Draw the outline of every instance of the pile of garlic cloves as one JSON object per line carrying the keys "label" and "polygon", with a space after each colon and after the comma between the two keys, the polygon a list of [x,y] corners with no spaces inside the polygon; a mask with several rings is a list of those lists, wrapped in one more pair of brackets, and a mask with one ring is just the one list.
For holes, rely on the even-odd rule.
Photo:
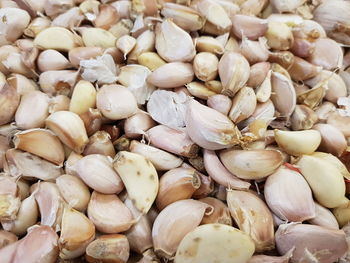
{"label": "pile of garlic cloves", "polygon": [[216,263],[350,263],[350,99],[350,2],[342,0],[14,0],[0,0],[0,263],[112,263]]}

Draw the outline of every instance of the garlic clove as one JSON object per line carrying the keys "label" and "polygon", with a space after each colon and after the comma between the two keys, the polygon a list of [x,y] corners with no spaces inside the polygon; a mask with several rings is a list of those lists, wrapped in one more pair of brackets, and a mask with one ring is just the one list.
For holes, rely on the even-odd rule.
{"label": "garlic clove", "polygon": [[62,166],[64,161],[64,151],[63,146],[58,138],[51,131],[43,129],[30,129],[25,131],[21,132],[15,134],[13,141],[14,141],[15,148],[24,151],[34,154],[40,157],[57,165]]}
{"label": "garlic clove", "polygon": [[0,89],[0,106],[1,104],[0,111],[0,125],[6,124],[12,120],[18,107],[20,103],[20,95],[19,95],[14,87],[5,83],[4,83]]}
{"label": "garlic clove", "polygon": [[120,18],[118,13],[116,9],[111,5],[106,4],[103,4],[99,5],[99,12],[96,18],[93,22],[95,26],[100,28],[107,29],[108,29],[117,22],[118,22]]}
{"label": "garlic clove", "polygon": [[328,70],[333,70],[337,68],[341,68],[341,67],[343,63],[343,51],[341,45],[340,45],[335,41],[331,39],[325,38],[321,38],[314,42],[314,50],[310,55],[307,60],[314,65],[323,67],[323,69]]}
{"label": "garlic clove", "polygon": [[39,88],[35,81],[21,74],[11,74],[7,79],[8,84],[16,88],[17,91],[20,95],[24,95],[32,91],[36,90],[40,89]]}
{"label": "garlic clove", "polygon": [[17,127],[24,129],[39,128],[43,127],[45,124],[45,120],[48,116],[49,98],[46,94],[40,91],[32,91],[22,96],[21,101],[16,112],[15,119]]}
{"label": "garlic clove", "polygon": [[333,208],[348,203],[348,201],[345,197],[345,185],[342,173],[340,169],[330,161],[319,156],[317,152],[310,155],[303,155],[296,163],[297,167],[300,169],[301,173],[308,182],[312,190],[316,200],[323,206],[329,208]]}
{"label": "garlic clove", "polygon": [[335,229],[337,230],[339,229],[339,225],[336,218],[336,217],[332,214],[336,212],[333,209],[333,213],[328,209],[322,206],[317,203],[315,203],[316,213],[315,217],[311,219],[308,220],[309,223],[331,229]]}
{"label": "garlic clove", "polygon": [[34,41],[34,45],[40,49],[53,49],[59,51],[68,51],[76,47],[80,46],[80,42],[76,35],[75,35],[70,31],[65,28],[61,27],[48,27],[43,30],[35,36]]}
{"label": "garlic clove", "polygon": [[36,178],[42,180],[53,180],[62,174],[62,168],[52,163],[40,158],[37,156],[30,153],[14,149],[11,149],[6,152],[5,156],[4,171],[14,177],[18,176],[22,176],[28,179]]}
{"label": "garlic clove", "polygon": [[4,157],[7,150],[11,148],[10,147],[8,140],[5,136],[1,136],[0,134],[0,169],[3,169],[4,167],[4,161],[5,163]]}
{"label": "garlic clove", "polygon": [[296,93],[292,81],[285,76],[280,73],[276,72],[272,72],[271,80],[272,92],[271,99],[276,109],[281,115],[283,117],[289,117],[293,112],[295,108],[296,104]]}
{"label": "garlic clove", "polygon": [[86,185],[99,192],[105,194],[110,194],[119,193],[123,190],[124,186],[122,181],[118,175],[113,169],[111,161],[109,157],[99,154],[91,154],[82,158],[75,163],[72,168],[75,173],[83,180]]}
{"label": "garlic clove", "polygon": [[294,40],[291,28],[286,24],[281,22],[272,21],[268,21],[268,29],[266,33],[265,34],[266,39],[267,37],[267,45],[273,49],[282,50],[287,50],[292,47],[293,42]]}
{"label": "garlic clove", "polygon": [[269,70],[265,78],[261,84],[261,85],[256,88],[255,92],[257,101],[263,103],[269,100],[271,96],[272,92],[272,88],[271,77],[272,72],[273,71]]}
{"label": "garlic clove", "polygon": [[268,24],[266,20],[257,17],[239,14],[237,14],[232,17],[231,16],[232,25],[233,23],[232,31],[237,38],[238,36],[241,40],[245,37],[246,37],[251,40],[256,40],[260,37],[264,36],[266,32],[268,29]]}
{"label": "garlic clove", "polygon": [[225,52],[221,58],[218,65],[218,70],[219,74],[223,87],[222,94],[232,97],[245,85],[248,80],[249,76],[250,68],[249,64],[245,57],[238,53],[234,52]]}
{"label": "garlic clove", "polygon": [[313,154],[314,156],[331,163],[333,165],[338,169],[344,178],[349,180],[350,178],[350,174],[347,168],[346,163],[344,163],[337,157],[331,154],[326,153],[322,152],[316,152]]}
{"label": "garlic clove", "polygon": [[[320,132],[322,131],[314,126],[314,125],[318,120],[318,118],[317,113],[307,106],[305,105],[296,105],[295,109],[292,115],[291,116],[291,124],[292,130],[296,131],[299,130],[307,130],[313,128],[313,127]],[[321,135],[322,137],[322,132]]]}
{"label": "garlic clove", "polygon": [[185,118],[186,126],[186,130],[191,139],[200,146],[207,149],[211,150],[215,150],[227,148],[236,144],[239,142],[240,134],[238,130],[235,126],[226,116],[219,112],[201,104],[195,100],[191,100],[188,104],[187,109],[186,120]]}
{"label": "garlic clove", "polygon": [[227,96],[220,94],[217,94],[210,96],[207,101],[207,105],[211,108],[225,115],[228,115],[228,113],[230,110],[232,106],[232,102],[230,98]]}
{"label": "garlic clove", "polygon": [[228,116],[234,123],[238,123],[250,117],[254,112],[256,108],[257,103],[257,99],[253,89],[249,87],[246,86],[239,90],[233,98],[232,102],[232,106],[228,115]]}
{"label": "garlic clove", "polygon": [[[228,263],[233,261],[237,263],[245,263],[251,258],[254,252],[254,244],[249,236],[233,227],[221,224],[207,224],[198,227],[186,235],[180,244],[175,257],[175,263],[198,263],[207,261],[214,262]],[[191,249],[196,248],[195,251]]]}
{"label": "garlic clove", "polygon": [[11,262],[39,262],[44,260],[44,258],[46,262],[55,262],[58,256],[59,251],[58,246],[58,237],[54,230],[48,226],[42,225],[38,226],[36,225],[29,229],[27,235],[22,239],[16,242],[18,243],[16,250]]}
{"label": "garlic clove", "polygon": [[211,197],[206,197],[198,200],[201,202],[203,202],[213,207],[213,213],[209,215],[204,215],[203,220],[202,218],[201,224],[212,224],[216,223],[223,224],[231,226],[232,224],[232,220],[229,209],[228,208],[226,204],[218,199]]}
{"label": "garlic clove", "polygon": [[177,168],[170,170],[163,174],[159,181],[159,187],[158,194],[156,200],[156,204],[159,210],[163,209],[167,206],[177,201],[191,198],[195,191],[200,187],[201,183],[200,178],[198,174],[194,169],[188,168]]}
{"label": "garlic clove", "polygon": [[268,206],[276,216],[285,221],[290,222],[302,222],[315,217],[315,205],[313,199],[311,190],[307,182],[301,174],[284,166],[283,166],[267,178],[264,187],[264,194],[266,202]]}
{"label": "garlic clove", "polygon": [[1,46],[12,43],[13,42],[19,38],[23,33],[23,32],[30,22],[30,16],[27,11],[24,10],[19,8],[6,7],[2,7],[0,11],[1,23],[2,31],[3,33],[0,39],[0,44]]}
{"label": "garlic clove", "polygon": [[181,86],[186,84],[192,81],[194,76],[192,65],[187,63],[179,62],[171,62],[173,63],[168,63],[159,67],[150,74],[147,79],[148,83],[149,83],[160,88],[172,88]]}
{"label": "garlic clove", "polygon": [[41,224],[42,225],[53,227],[54,229],[59,230],[61,225],[62,215],[64,207],[64,202],[60,194],[58,187],[54,183],[48,182],[40,182],[37,186],[33,193],[38,206],[40,212]]}
{"label": "garlic clove", "polygon": [[242,179],[258,179],[263,178],[271,174],[277,170],[283,162],[283,158],[282,154],[278,151],[274,150],[238,150],[231,149],[220,152],[220,158],[224,166],[233,174]]}
{"label": "garlic clove", "polygon": [[142,53],[147,52],[154,51],[155,47],[155,32],[154,32],[150,30],[146,30],[141,34],[137,37],[137,41],[136,45],[129,55],[128,57],[128,61],[129,63],[133,63],[137,61],[137,59]]}
{"label": "garlic clove", "polygon": [[52,70],[61,70],[66,69],[71,67],[71,65],[66,57],[65,57],[59,52],[55,50],[51,49],[47,49],[40,53],[37,59],[37,61],[38,69],[42,72]]}
{"label": "garlic clove", "polygon": [[88,141],[88,139],[84,125],[84,124],[80,117],[76,114],[72,112],[66,111],[60,111],[53,113],[47,118],[45,122],[47,127],[54,132],[63,143],[70,148],[78,153],[81,153]]}
{"label": "garlic clove", "polygon": [[131,116],[136,113],[138,108],[136,100],[132,93],[125,87],[120,85],[113,84],[111,85],[105,85],[97,91],[96,102],[97,107],[106,118],[113,120],[117,120],[124,119]]}
{"label": "garlic clove", "polygon": [[60,252],[60,258],[65,259],[72,259],[80,256],[84,254],[86,248],[90,242],[94,240],[95,236],[95,227],[93,223],[82,213],[70,207],[66,206],[63,211],[59,242]]}
{"label": "garlic clove", "polygon": [[148,141],[154,146],[158,148],[169,152],[178,155],[190,158],[196,157],[199,150],[199,146],[195,144],[184,130],[177,130],[164,125],[157,125],[147,131]]}
{"label": "garlic clove", "polygon": [[[211,177],[205,175],[201,173],[198,173],[200,180],[200,187],[197,189],[195,191],[192,196],[192,197],[197,199],[206,197],[213,193],[214,189],[214,182]],[[194,170],[194,169],[192,166],[188,165],[185,163],[183,163],[182,167],[187,168],[187,167]]]}
{"label": "garlic clove", "polygon": [[137,59],[139,64],[148,68],[149,70],[153,71],[155,70],[166,63],[157,53],[153,52],[145,52],[141,54],[140,54]]}
{"label": "garlic clove", "polygon": [[241,180],[227,170],[220,161],[218,157],[216,155],[214,151],[206,150],[204,150],[204,162],[205,168],[207,172],[212,179],[219,184],[224,186],[230,189],[234,189],[243,190],[249,189],[251,183]]}
{"label": "garlic clove", "polygon": [[94,108],[96,103],[96,90],[94,86],[89,82],[84,80],[80,80],[75,86],[72,94],[69,107],[69,111],[73,112],[79,115],[84,113],[88,111],[90,107],[91,108]]}
{"label": "garlic clove", "polygon": [[100,154],[111,157],[112,158],[114,157],[116,153],[113,144],[111,140],[111,137],[108,132],[102,131],[98,131],[89,138],[89,142],[86,146],[83,153],[85,155],[96,154]]}
{"label": "garlic clove", "polygon": [[327,33],[328,36],[332,38],[338,42],[346,45],[350,44],[350,39],[348,33],[348,26],[347,22],[350,16],[350,4],[347,2],[343,2],[339,0],[334,1],[329,1],[323,2],[315,9],[313,13],[315,21],[319,23],[324,29]]}
{"label": "garlic clove", "polygon": [[63,12],[54,18],[51,23],[51,26],[63,27],[69,29],[77,27],[81,24],[84,19],[84,17],[81,13],[78,7],[73,7],[67,10],[68,11]]}
{"label": "garlic clove", "polygon": [[79,154],[72,151],[67,158],[65,164],[65,172],[66,174],[78,176],[75,170],[74,169],[74,164],[79,160],[83,158],[83,156]]}
{"label": "garlic clove", "polygon": [[155,126],[156,126],[156,123],[149,114],[148,112],[140,111],[135,114],[135,115],[131,116],[125,120],[124,126],[124,130],[125,134],[128,138],[134,139],[135,138],[139,138],[144,135],[146,131]]}
{"label": "garlic clove", "polygon": [[195,82],[191,82],[185,85],[187,89],[190,94],[191,95],[197,98],[206,100],[210,98],[212,96],[217,94],[211,90],[204,85],[203,83],[194,81]]}
{"label": "garlic clove", "polygon": [[126,236],[129,242],[130,248],[134,251],[140,254],[144,253],[148,249],[153,247],[151,228],[152,228],[151,222],[146,214],[143,214],[136,208],[131,200],[127,198],[123,203],[128,207],[132,214],[134,218],[138,218],[138,221],[126,232]]}
{"label": "garlic clove", "polygon": [[158,192],[159,184],[158,176],[157,172],[152,163],[141,155],[125,151],[120,151],[115,157],[113,162],[113,166],[115,170],[121,178],[124,184],[130,199],[133,200],[135,206],[143,213],[147,213],[156,198]]}
{"label": "garlic clove", "polygon": [[79,29],[81,29],[82,40],[84,44],[84,46],[89,47],[95,47],[106,48],[115,47],[116,42],[116,38],[113,34],[108,31],[101,28],[92,28],[84,27]]}
{"label": "garlic clove", "polygon": [[311,262],[316,260],[320,262],[333,262],[339,259],[347,250],[347,245],[344,231],[329,229],[323,227],[311,225],[290,223],[292,224],[284,224],[280,225],[276,233],[276,245],[279,253],[283,254],[285,253],[294,247],[293,254],[291,258],[291,262]]}
{"label": "garlic clove", "polygon": [[255,244],[255,251],[260,252],[273,249],[275,247],[274,234],[274,227],[273,222],[272,215],[270,211],[264,202],[256,195],[250,192],[239,191],[235,190],[228,190],[227,195],[227,202],[231,215],[235,221],[238,226],[240,230],[247,234],[251,237]]}
{"label": "garlic clove", "polygon": [[193,64],[193,69],[195,74],[197,78],[205,82],[208,81],[213,80],[217,77],[219,60],[218,60],[217,56],[212,53],[206,52],[200,52],[194,57]]}
{"label": "garlic clove", "polygon": [[66,95],[68,96],[71,92],[72,89],[77,81],[78,75],[78,71],[72,70],[55,70],[53,71],[46,71],[40,74],[39,80],[39,84],[42,91],[49,95],[55,95],[59,94]]}
{"label": "garlic clove", "polygon": [[309,80],[307,80],[306,84],[312,87],[316,87],[316,86],[320,85],[324,86],[326,90],[325,99],[333,103],[337,103],[338,98],[347,96],[347,89],[345,83],[339,75],[334,73],[330,71],[323,70],[313,78]]}
{"label": "garlic clove", "polygon": [[200,0],[195,3],[195,8],[206,20],[208,24],[208,22],[214,25],[213,26],[213,27],[220,31],[225,32],[231,31],[230,30],[232,26],[232,23],[228,15],[225,10],[221,5],[214,1],[210,0]]}
{"label": "garlic clove", "polygon": [[101,112],[97,109],[95,109],[89,108],[88,111],[78,116],[82,119],[83,123],[84,121],[84,126],[86,130],[88,136],[90,136],[92,135],[101,129],[102,125],[102,117],[103,119]]}
{"label": "garlic clove", "polygon": [[71,208],[75,209],[83,213],[87,208],[90,198],[90,193],[89,189],[79,177],[67,174],[64,174],[56,178],[56,184],[63,198]]}
{"label": "garlic clove", "polygon": [[303,81],[312,78],[316,76],[320,73],[322,68],[310,63],[303,59],[296,56],[295,55],[293,62],[289,68],[288,67],[288,71],[292,79],[296,81]]}
{"label": "garlic clove", "polygon": [[195,48],[191,36],[185,31],[176,25],[173,21],[169,19],[165,19],[162,23],[156,26],[156,32],[155,47],[158,53],[165,61],[170,62],[186,62],[190,61],[194,58],[195,54]]}
{"label": "garlic clove", "polygon": [[18,237],[14,234],[10,232],[4,230],[0,230],[0,249],[5,247],[16,242],[18,239]]}
{"label": "garlic clove", "polygon": [[152,234],[153,241],[155,252],[161,256],[167,258],[171,258],[175,253],[181,241],[185,236],[187,234],[196,228],[200,223],[205,214],[210,214],[213,209],[210,205],[191,199],[187,199],[185,200],[181,200],[171,204],[161,211],[157,217],[153,225]]}
{"label": "garlic clove", "polygon": [[116,46],[119,49],[123,52],[124,56],[125,59],[126,57],[133,48],[135,47],[136,43],[136,39],[128,35],[125,35],[117,39]]}
{"label": "garlic clove", "polygon": [[21,201],[18,195],[18,188],[13,178],[7,175],[3,174],[0,178],[0,220],[15,220],[21,205]]}
{"label": "garlic clove", "polygon": [[99,47],[78,47],[71,49],[68,54],[69,62],[76,68],[78,68],[81,60],[85,60],[94,58],[103,54],[103,48]]}
{"label": "garlic clove", "polygon": [[161,10],[161,14],[167,19],[172,19],[174,23],[183,29],[189,32],[194,31],[200,30],[203,27],[204,23],[204,19],[198,12],[191,8],[186,6],[169,2],[165,2]]}
{"label": "garlic clove", "polygon": [[290,250],[282,256],[278,257],[276,256],[258,255],[253,256],[248,262],[249,263],[287,263],[291,260],[290,259],[292,256],[294,250],[293,248]]}
{"label": "garlic clove", "polygon": [[101,194],[95,191],[94,191],[91,196],[87,211],[88,216],[95,226],[98,231],[105,233],[116,233],[123,232],[127,230],[134,224],[133,217],[130,211],[116,195],[110,194]]}
{"label": "garlic clove", "polygon": [[150,160],[156,169],[156,170],[161,171],[166,171],[177,168],[178,167],[183,163],[183,160],[179,158],[174,155],[162,150],[152,146],[133,140],[130,145],[130,152],[139,154]]}
{"label": "garlic clove", "polygon": [[35,36],[39,34],[42,31],[50,26],[51,22],[52,21],[48,18],[44,17],[35,17],[24,30],[23,34],[29,37],[35,38]]}
{"label": "garlic clove", "polygon": [[293,155],[298,156],[305,154],[311,154],[316,151],[319,146],[321,142],[321,135],[319,131],[315,130],[291,131],[276,130],[275,131],[275,139],[279,147],[289,154]]}
{"label": "garlic clove", "polygon": [[268,1],[266,0],[248,0],[244,2],[243,2],[240,7],[243,14],[249,15],[253,15],[255,16],[261,13],[266,6]]}
{"label": "garlic clove", "polygon": [[340,156],[346,150],[347,146],[347,144],[344,136],[342,132],[334,126],[330,124],[325,124],[319,123],[315,125],[312,128],[320,132],[321,136],[321,142],[319,148],[321,150],[335,155],[336,156]]}
{"label": "garlic clove", "polygon": [[[86,253],[85,257],[88,263],[93,263],[101,262],[120,263],[127,263],[129,256],[129,245],[127,237],[123,235],[119,234],[112,234],[110,235],[102,235],[97,238],[88,245],[86,249]],[[103,251],[101,254],[101,250]]]}
{"label": "garlic clove", "polygon": [[258,41],[254,41],[250,40],[245,37],[245,38],[242,39],[240,46],[240,53],[247,59],[250,64],[254,64],[267,61],[269,57],[269,52],[268,47],[266,43],[266,39],[260,37]]}
{"label": "garlic clove", "polygon": [[271,66],[272,65],[268,62],[259,62],[261,63],[257,63],[251,66],[250,71],[249,80],[248,78],[247,84],[249,87],[256,88],[260,86],[267,78],[267,76],[269,73]]}
{"label": "garlic clove", "polygon": [[333,215],[335,216],[336,220],[340,227],[344,227],[350,220],[350,208],[348,203],[345,207],[345,205],[343,206],[338,207],[332,210]]}
{"label": "garlic clove", "polygon": [[196,50],[199,52],[207,52],[219,55],[223,54],[225,50],[224,46],[220,41],[213,37],[209,36],[200,36],[200,37],[196,39]]}
{"label": "garlic clove", "polygon": [[294,37],[294,40],[293,45],[290,50],[294,55],[303,58],[307,58],[313,54],[315,50],[315,43],[312,42],[307,39]]}

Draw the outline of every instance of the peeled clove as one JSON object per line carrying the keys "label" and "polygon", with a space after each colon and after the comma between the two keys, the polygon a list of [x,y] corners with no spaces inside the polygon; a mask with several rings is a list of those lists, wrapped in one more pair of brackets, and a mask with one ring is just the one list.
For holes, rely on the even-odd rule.
{"label": "peeled clove", "polygon": [[302,222],[315,217],[315,205],[313,199],[311,190],[307,182],[301,174],[284,166],[283,166],[267,178],[264,187],[264,195],[267,204],[274,214],[284,221],[291,222]]}
{"label": "peeled clove", "polygon": [[276,130],[275,131],[275,139],[280,148],[289,154],[297,156],[305,154],[312,154],[319,146],[321,142],[321,135],[319,131],[315,130],[291,131]]}
{"label": "peeled clove", "polygon": [[151,207],[157,195],[159,187],[159,181],[157,172],[155,168],[151,162],[144,157],[142,155],[125,151],[120,151],[115,157],[113,162],[113,166],[115,170],[121,178],[124,184],[128,194],[128,197],[133,201],[135,206],[139,211],[143,213],[147,213]]}
{"label": "peeled clove", "polygon": [[266,33],[265,34],[266,39],[267,37],[267,45],[273,49],[282,50],[287,50],[292,47],[293,42],[294,40],[292,32],[290,28],[287,24],[280,22],[275,22],[269,21],[268,25],[268,29]]}
{"label": "peeled clove", "polygon": [[225,49],[224,45],[218,40],[216,38],[209,36],[200,36],[196,41],[196,50],[199,52],[207,52],[215,54],[220,55],[224,53]]}
{"label": "peeled clove", "polygon": [[226,116],[219,112],[201,104],[195,100],[191,100],[188,104],[187,108],[186,121],[186,130],[191,139],[200,146],[206,149],[213,150],[224,149],[239,143],[240,136],[240,132],[235,126]]}
{"label": "peeled clove", "polygon": [[67,174],[64,174],[56,178],[56,184],[63,198],[71,208],[75,209],[83,213],[87,208],[90,198],[90,193],[89,189],[79,177]]}
{"label": "peeled clove", "polygon": [[95,107],[96,95],[96,90],[94,86],[89,82],[84,80],[80,80],[75,86],[72,94],[69,107],[69,111],[73,112],[79,115],[84,113],[88,111],[90,109],[88,108],[93,108]]}
{"label": "peeled clove", "polygon": [[157,170],[162,171],[166,171],[177,168],[178,167],[183,163],[183,160],[179,158],[174,155],[162,150],[152,146],[133,140],[130,144],[130,152],[136,153],[141,155],[150,160],[156,169]]}
{"label": "peeled clove", "polygon": [[127,230],[134,224],[133,217],[130,211],[116,195],[108,194],[101,194],[95,191],[94,191],[91,196],[87,211],[88,216],[95,226],[98,231],[105,233],[116,233],[123,232]]}
{"label": "peeled clove", "polygon": [[218,65],[218,70],[219,74],[223,87],[222,94],[232,97],[245,85],[248,80],[249,76],[250,68],[249,64],[245,57],[238,53],[234,52],[225,52],[221,58]]}
{"label": "peeled clove", "polygon": [[164,125],[157,125],[147,131],[148,141],[153,145],[158,148],[178,155],[191,158],[196,157],[199,150],[199,148],[191,139],[185,131],[172,129]]}
{"label": "peeled clove", "polygon": [[213,80],[216,78],[218,70],[218,65],[219,61],[217,57],[213,54],[208,52],[199,52],[194,58],[193,62],[193,66],[194,72],[197,78],[203,81],[208,81]]}
{"label": "peeled clove", "polygon": [[212,96],[217,94],[204,85],[206,84],[199,83],[201,82],[194,82],[188,83],[186,86],[187,90],[190,94],[191,95],[197,98],[206,100],[210,98]]}
{"label": "peeled clove", "polygon": [[163,209],[167,206],[177,201],[191,198],[195,191],[200,187],[201,183],[200,178],[198,174],[194,169],[188,168],[176,168],[169,171],[162,175],[159,182],[159,187],[158,194],[156,200],[156,204],[159,210]]}
{"label": "peeled clove", "polygon": [[296,163],[302,174],[308,182],[312,190],[316,200],[322,205],[328,208],[334,208],[348,203],[348,201],[345,197],[345,185],[342,173],[340,169],[335,165],[327,159],[323,158],[323,154],[317,152],[310,155],[302,155],[300,159]]}
{"label": "peeled clove", "polygon": [[276,246],[279,253],[283,254],[295,247],[291,258],[291,262],[311,262],[316,260],[323,263],[337,261],[347,250],[347,245],[344,231],[325,228],[324,227],[304,224],[298,224],[293,223],[289,224],[284,224],[280,225],[276,233]]}
{"label": "peeled clove", "polygon": [[250,192],[239,191],[235,190],[228,190],[227,195],[227,202],[231,215],[235,221],[238,226],[240,230],[249,235],[253,240],[255,244],[255,251],[259,252],[273,249],[275,247],[274,234],[274,228],[272,215],[270,211],[264,202],[256,195]]}
{"label": "peeled clove", "polygon": [[104,194],[110,194],[119,193],[123,190],[124,186],[122,181],[117,173],[113,169],[111,160],[106,156],[99,154],[91,154],[82,158],[76,162],[72,168],[77,174],[88,186],[97,191]]}
{"label": "peeled clove", "polygon": [[181,200],[171,204],[160,212],[153,225],[152,234],[155,252],[163,257],[170,258],[174,255],[182,239],[199,225],[204,215],[212,213],[213,208],[209,205],[192,199],[187,199],[185,200]]}
{"label": "peeled clove", "polygon": [[220,158],[224,166],[233,174],[242,179],[258,179],[263,178],[273,173],[282,164],[283,158],[282,154],[278,151],[274,150],[238,150],[231,149],[220,152]]}
{"label": "peeled clove", "polygon": [[85,257],[88,263],[93,263],[102,262],[125,263],[128,261],[129,255],[129,245],[127,237],[123,235],[119,234],[112,234],[110,235],[102,235],[97,238],[88,245],[86,249],[86,253]]}
{"label": "peeled clove", "polygon": [[[233,227],[221,224],[207,224],[198,227],[185,236],[179,245],[175,258],[175,263],[198,263],[207,261],[214,262],[228,263],[233,261],[237,263],[246,263],[253,255],[255,246],[251,238],[243,232]],[[191,253],[193,247],[196,247],[196,253]],[[237,251],[236,253],[232,254],[232,251]]]}
{"label": "peeled clove", "polygon": [[153,52],[145,52],[141,54],[140,54],[137,59],[139,64],[146,67],[152,71],[156,70],[158,68],[166,63],[157,53]]}
{"label": "peeled clove", "polygon": [[82,213],[74,209],[67,206],[63,211],[59,242],[60,254],[60,258],[65,259],[72,259],[80,256],[84,254],[86,248],[90,242],[92,242],[95,237],[95,227],[93,223]]}

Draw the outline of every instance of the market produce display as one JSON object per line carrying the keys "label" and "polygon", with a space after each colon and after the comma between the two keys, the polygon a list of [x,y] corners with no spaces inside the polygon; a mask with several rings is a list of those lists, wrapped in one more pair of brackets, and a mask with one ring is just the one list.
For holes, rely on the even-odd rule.
{"label": "market produce display", "polygon": [[350,41],[350,1],[337,0],[0,0],[0,263],[333,263],[350,263]]}

